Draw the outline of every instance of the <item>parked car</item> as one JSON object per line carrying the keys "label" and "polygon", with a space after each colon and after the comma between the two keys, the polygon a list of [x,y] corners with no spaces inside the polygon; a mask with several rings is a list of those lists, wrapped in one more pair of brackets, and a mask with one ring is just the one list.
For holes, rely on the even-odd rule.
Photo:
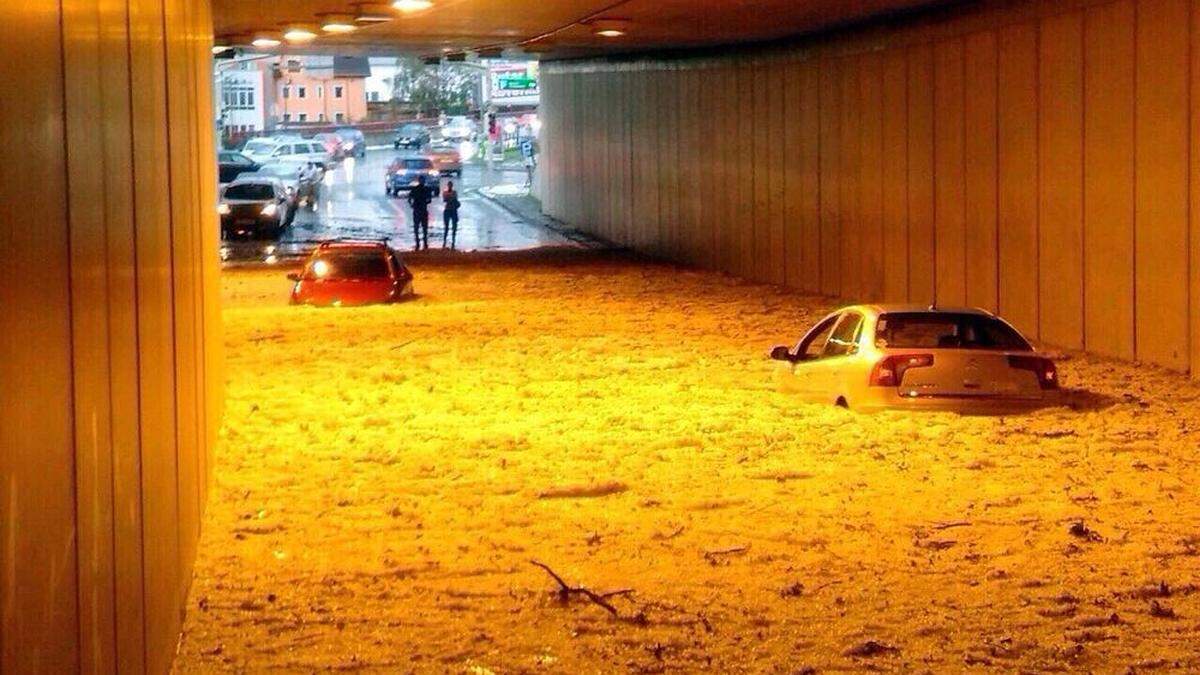
{"label": "parked car", "polygon": [[310,255],[301,272],[289,274],[288,278],[294,283],[290,298],[291,304],[325,306],[352,306],[395,302],[413,295],[413,275],[403,263],[399,255],[384,242],[342,240],[321,243]]}
{"label": "parked car", "polygon": [[439,177],[440,173],[430,158],[421,156],[397,157],[388,168],[385,180],[385,193],[390,196],[398,196],[400,192],[410,190],[418,184],[420,178],[424,177],[426,185],[439,189]]}
{"label": "parked car", "polygon": [[244,176],[233,181],[221,191],[218,207],[221,223],[222,239],[239,238],[261,239],[265,237],[277,238],[294,219],[295,208],[284,184],[276,178],[264,176]]}
{"label": "parked car", "polygon": [[1053,359],[1038,353],[1018,331],[1002,319],[983,310],[887,305],[861,305],[843,308],[823,318],[791,349],[781,345],[772,349],[771,358],[779,362],[775,372],[780,388],[808,400],[867,410],[889,408],[975,412],[1002,412],[1054,402],[1060,382]]}
{"label": "parked car", "polygon": [[257,171],[261,165],[241,153],[233,151],[219,151],[218,157],[219,183],[224,184],[232,181],[242,174]]}
{"label": "parked car", "polygon": [[338,135],[342,140],[343,144],[343,149],[347,156],[365,157],[367,146],[366,140],[362,131],[357,129],[348,127],[335,129],[334,133]]}
{"label": "parked car", "polygon": [[261,164],[270,160],[273,153],[281,144],[279,140],[267,137],[253,138],[246,141],[241,150],[241,154],[255,162]]}
{"label": "parked car", "polygon": [[256,172],[245,175],[256,177],[265,177],[277,179],[283,183],[295,208],[308,206],[315,210],[320,193],[324,171],[313,162],[283,161],[270,163],[263,166]]}
{"label": "parked car", "polygon": [[315,162],[323,169],[331,168],[335,163],[333,156],[328,152],[322,142],[314,140],[306,140],[293,137],[281,138],[259,138],[248,141],[243,148],[242,153],[261,164],[277,161],[296,161]]}
{"label": "parked car", "polygon": [[400,127],[396,132],[393,144],[395,149],[411,149],[418,150],[424,148],[430,141],[430,134],[428,129],[425,125],[418,123],[409,123]]}
{"label": "parked car", "polygon": [[348,154],[344,149],[342,140],[340,136],[331,132],[315,134],[312,140],[320,142],[323,146],[325,150],[335,162],[341,162]]}
{"label": "parked car", "polygon": [[456,116],[450,118],[441,128],[441,135],[443,139],[455,142],[460,142],[474,140],[477,132],[477,128],[475,122],[467,116]]}
{"label": "parked car", "polygon": [[432,143],[427,155],[441,176],[462,176],[463,166],[460,152],[455,144],[441,141]]}

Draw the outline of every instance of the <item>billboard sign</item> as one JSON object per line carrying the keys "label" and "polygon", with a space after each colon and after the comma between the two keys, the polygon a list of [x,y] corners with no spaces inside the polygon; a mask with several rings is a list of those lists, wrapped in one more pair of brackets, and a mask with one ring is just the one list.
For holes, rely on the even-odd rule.
{"label": "billboard sign", "polygon": [[488,76],[490,102],[500,105],[522,105],[537,104],[539,98],[538,61],[511,61],[490,63]]}

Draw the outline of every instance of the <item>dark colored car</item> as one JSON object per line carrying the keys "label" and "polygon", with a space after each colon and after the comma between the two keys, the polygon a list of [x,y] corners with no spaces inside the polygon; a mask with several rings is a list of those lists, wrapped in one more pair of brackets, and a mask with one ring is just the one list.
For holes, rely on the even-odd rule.
{"label": "dark colored car", "polygon": [[260,239],[265,238],[277,238],[292,221],[295,214],[293,199],[282,182],[275,178],[259,176],[246,176],[235,180],[222,190],[218,207],[221,220],[221,234],[223,239],[238,238]]}
{"label": "dark colored car", "polygon": [[219,183],[223,184],[233,182],[240,174],[254,172],[261,168],[260,164],[240,153],[232,151],[221,151],[218,156],[219,164]]}
{"label": "dark colored car", "polygon": [[342,240],[321,243],[312,253],[301,272],[289,274],[288,278],[294,283],[290,298],[291,304],[322,306],[355,306],[396,302],[413,295],[413,276],[401,260],[399,255],[384,242]]}
{"label": "dark colored car", "polygon": [[344,153],[348,156],[352,156],[360,158],[365,157],[367,146],[366,140],[362,131],[354,128],[339,128],[334,130],[334,133],[342,139]]}
{"label": "dark colored car", "polygon": [[420,177],[424,177],[425,184],[438,191],[440,171],[429,157],[397,157],[389,167],[385,181],[385,192],[390,196],[398,196],[401,192],[410,190],[418,185]]}
{"label": "dark colored car", "polygon": [[426,146],[430,142],[431,138],[430,131],[425,125],[417,123],[409,123],[400,127],[396,133],[393,144],[395,149],[411,149],[418,150]]}

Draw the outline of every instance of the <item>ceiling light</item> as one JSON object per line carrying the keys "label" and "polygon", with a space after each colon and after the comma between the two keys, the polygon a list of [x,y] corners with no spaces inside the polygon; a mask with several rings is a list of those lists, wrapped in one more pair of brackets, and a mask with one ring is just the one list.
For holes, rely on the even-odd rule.
{"label": "ceiling light", "polygon": [[317,37],[317,32],[311,27],[304,25],[294,25],[286,28],[283,34],[284,39],[290,42],[309,42],[313,40]]}
{"label": "ceiling light", "polygon": [[262,49],[268,49],[277,47],[281,44],[281,40],[274,34],[260,34],[255,37],[251,43],[254,47]]}
{"label": "ceiling light", "polygon": [[381,23],[390,21],[394,19],[394,10],[390,5],[375,3],[355,3],[357,13],[355,19],[356,23]]}
{"label": "ceiling light", "polygon": [[212,55],[219,55],[231,50],[232,48],[229,44],[217,43],[212,46]]}
{"label": "ceiling light", "polygon": [[433,6],[432,0],[395,0],[393,7],[401,12],[410,13],[427,10]]}
{"label": "ceiling light", "polygon": [[357,29],[354,16],[343,14],[330,14],[322,16],[322,30],[327,33],[336,34],[343,34],[353,32]]}
{"label": "ceiling light", "polygon": [[596,19],[588,22],[588,24],[593,30],[596,35],[607,38],[614,38],[626,35],[630,20],[624,19],[608,18],[610,19]]}

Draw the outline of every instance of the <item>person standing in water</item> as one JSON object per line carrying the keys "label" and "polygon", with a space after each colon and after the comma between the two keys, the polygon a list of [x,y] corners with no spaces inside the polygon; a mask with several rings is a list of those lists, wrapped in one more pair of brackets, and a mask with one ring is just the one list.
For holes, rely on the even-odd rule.
{"label": "person standing in water", "polygon": [[434,197],[434,191],[426,185],[425,176],[418,176],[418,184],[410,190],[407,199],[412,209],[414,240],[414,250],[420,250],[422,246],[422,236],[424,241],[424,248],[428,250],[428,225],[429,217],[428,208]]}
{"label": "person standing in water", "polygon": [[443,233],[443,249],[447,243],[447,236],[449,234],[450,248],[454,249],[456,245],[457,230],[459,223],[459,209],[461,204],[457,192],[454,187],[453,181],[448,181],[446,188],[442,191],[444,228]]}

